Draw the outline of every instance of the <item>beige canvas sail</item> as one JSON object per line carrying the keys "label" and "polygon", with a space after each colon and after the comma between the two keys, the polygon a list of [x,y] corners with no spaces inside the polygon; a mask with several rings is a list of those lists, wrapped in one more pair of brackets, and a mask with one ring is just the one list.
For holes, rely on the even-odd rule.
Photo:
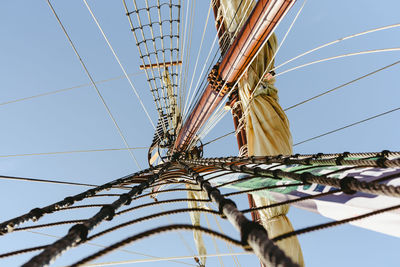
{"label": "beige canvas sail", "polygon": [[[267,74],[274,66],[273,61],[270,62],[277,48],[277,40],[275,34],[273,34],[257,56],[238,84],[239,90],[239,96],[245,116],[246,134],[248,145],[248,155],[252,156],[277,155],[282,154],[287,155],[292,154],[292,140],[287,117],[278,102],[278,91],[274,85],[275,79],[269,75],[263,76],[268,66]],[[225,26],[232,37],[237,28],[243,25],[255,5],[255,1],[251,0],[243,1],[239,8],[241,0],[220,0],[220,6],[218,14],[223,17]],[[267,230],[270,238],[294,230],[286,215],[289,209],[288,205],[260,210],[261,223]],[[303,266],[304,263],[300,245],[296,236],[282,241],[278,242],[278,246],[299,265]],[[262,206],[274,203],[273,200],[255,195],[252,195],[257,206]]]}

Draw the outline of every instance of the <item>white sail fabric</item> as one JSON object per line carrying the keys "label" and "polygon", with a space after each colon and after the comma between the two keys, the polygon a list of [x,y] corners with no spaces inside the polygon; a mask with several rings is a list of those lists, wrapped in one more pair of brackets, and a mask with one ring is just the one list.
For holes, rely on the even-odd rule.
{"label": "white sail fabric", "polygon": [[[207,255],[207,251],[203,240],[202,233],[198,231],[194,231],[193,234],[196,247],[199,255]],[[207,199],[208,197],[206,193],[202,191],[188,191],[187,193],[188,199]],[[198,212],[190,212],[190,218],[193,226],[200,226],[200,213]],[[188,201],[188,208],[203,208],[208,209],[208,207],[203,203],[205,202],[200,202]],[[200,259],[201,266],[205,266],[206,260],[206,256],[201,256]],[[191,186],[193,185],[186,184],[186,188],[191,189],[196,189],[198,188]]]}
{"label": "white sail fabric", "polygon": [[[287,155],[292,154],[292,139],[289,127],[289,122],[278,102],[277,90],[274,85],[275,80],[262,77],[268,66],[267,72],[274,67],[273,62],[270,62],[277,48],[277,40],[274,33],[270,38],[265,46],[261,50],[242,79],[238,82],[239,92],[239,97],[244,111],[246,124],[246,135],[248,143],[248,156],[259,156],[285,154]],[[245,22],[256,2],[252,0],[245,1],[237,0],[220,0],[220,5],[219,15],[224,18],[225,27],[229,32],[230,36],[234,36],[237,27],[241,27]],[[259,212],[261,219],[261,223],[267,230],[270,238],[294,230],[286,215],[290,207],[286,205],[262,210]],[[277,244],[289,256],[300,265],[304,265],[301,249],[297,237],[294,237],[283,240]],[[253,195],[256,206],[262,206],[274,203],[272,200],[257,195]]]}
{"label": "white sail fabric", "polygon": [[[292,204],[293,206],[310,211],[335,220],[341,220],[395,206],[400,204],[400,199],[396,197],[392,197],[361,192],[357,192],[353,194],[347,194],[343,192],[336,193],[311,199],[306,199]],[[366,182],[381,181],[378,183],[390,186],[400,186],[400,167],[386,168],[373,167],[353,168],[349,165],[333,166],[326,166],[314,167],[312,171],[309,170],[310,165],[299,165],[265,164],[258,167],[272,170],[281,170],[287,172],[301,172],[302,169],[309,171],[314,175],[328,175],[328,177],[336,179],[343,179],[346,177],[351,177],[360,181]],[[279,202],[301,198],[332,191],[337,189],[330,186],[318,184],[307,184],[309,185],[290,186],[272,189],[267,191],[263,190],[254,192],[253,196],[258,195],[262,199],[272,199],[277,202]],[[365,218],[361,220],[350,221],[349,224],[396,237],[400,237],[400,209],[394,209],[389,211]],[[236,183],[231,183],[234,181],[240,180],[251,175],[235,173],[213,179],[211,182],[213,186],[217,186],[230,182],[227,187],[239,190],[245,190],[261,188],[267,186],[273,186],[285,184],[289,185],[294,181],[287,179],[277,180],[273,179],[257,178]]]}

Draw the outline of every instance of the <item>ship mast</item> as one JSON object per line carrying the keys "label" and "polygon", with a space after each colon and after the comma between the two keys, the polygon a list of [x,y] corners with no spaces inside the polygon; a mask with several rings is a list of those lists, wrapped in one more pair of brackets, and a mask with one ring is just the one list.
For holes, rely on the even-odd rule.
{"label": "ship mast", "polygon": [[185,151],[194,139],[197,132],[210,116],[226,95],[231,93],[232,87],[239,78],[249,66],[258,51],[266,42],[292,5],[294,4],[295,0],[279,0],[275,1],[263,0],[259,0],[255,6],[249,17],[240,31],[232,44],[228,49],[219,64],[215,65],[209,76],[209,83],[200,98],[184,123],[177,136],[174,149],[178,151]]}

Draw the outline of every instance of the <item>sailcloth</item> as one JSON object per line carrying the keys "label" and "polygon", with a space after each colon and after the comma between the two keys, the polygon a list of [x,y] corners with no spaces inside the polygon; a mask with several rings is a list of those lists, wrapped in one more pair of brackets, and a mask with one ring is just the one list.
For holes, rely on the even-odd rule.
{"label": "sailcloth", "polygon": [[[263,77],[264,73],[267,68],[267,72],[274,67],[273,57],[277,48],[277,40],[275,34],[272,34],[267,43],[261,50],[238,84],[239,92],[239,96],[245,116],[246,134],[248,145],[248,156],[254,156],[277,155],[281,154],[288,155],[292,154],[292,140],[287,117],[278,102],[278,91],[274,85],[275,79],[269,76]],[[235,31],[243,25],[255,5],[255,1],[225,0],[220,0],[220,8],[218,14],[224,18],[225,27],[231,36]],[[293,227],[286,215],[289,209],[288,205],[260,210],[261,223],[266,229],[270,238],[284,233],[293,231]],[[277,245],[289,256],[300,265],[304,265],[302,253],[297,237],[292,237],[279,242]],[[256,206],[263,206],[275,203],[268,198],[256,195],[253,195]]]}
{"label": "sailcloth", "polygon": [[[203,240],[201,231],[194,231],[193,234],[194,239],[197,250],[199,255],[206,255],[207,253],[206,247]],[[188,199],[207,199],[208,197],[206,193],[201,191],[200,192],[196,191],[188,191],[187,196],[188,194]],[[193,226],[200,226],[200,213],[198,212],[190,212],[190,218]],[[188,201],[188,208],[203,208],[208,209],[208,207],[203,203],[205,202],[200,202]],[[200,256],[200,266],[205,266],[206,260],[206,256]],[[188,184],[185,186],[189,189],[199,189],[194,186]]]}

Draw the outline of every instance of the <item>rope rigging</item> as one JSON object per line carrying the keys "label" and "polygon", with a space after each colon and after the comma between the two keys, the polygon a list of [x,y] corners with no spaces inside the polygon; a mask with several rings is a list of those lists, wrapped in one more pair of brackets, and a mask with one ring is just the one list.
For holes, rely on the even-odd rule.
{"label": "rope rigging", "polygon": [[[78,246],[99,237],[141,222],[181,213],[196,212],[213,214],[229,220],[241,233],[241,241],[236,240],[223,233],[216,232],[210,223],[207,228],[183,224],[170,224],[143,231],[105,248],[91,255],[71,266],[77,266],[106,254],[131,242],[167,231],[182,229],[200,231],[242,247],[246,250],[250,249],[259,256],[264,263],[269,262],[275,265],[294,266],[281,252],[272,246],[264,247],[265,242],[270,242],[266,236],[258,240],[262,235],[257,223],[253,224],[240,214],[268,208],[274,206],[298,203],[313,200],[322,200],[327,196],[340,193],[351,196],[362,192],[378,196],[382,195],[400,198],[399,186],[389,185],[400,177],[400,152],[383,151],[378,153],[355,153],[300,155],[267,157],[238,157],[191,159],[182,158],[175,162],[167,163],[155,168],[144,170],[96,187],[43,208],[35,208],[26,214],[0,223],[1,235],[33,229],[58,227],[74,224],[70,229],[68,234],[52,244],[17,250],[1,254],[0,257],[9,257],[23,253],[42,251],[39,255],[34,257],[24,266],[41,265],[58,256],[71,245]],[[179,208],[175,206],[164,211],[139,216],[91,235],[91,231],[98,223],[131,213],[139,214],[137,210],[152,206],[163,206],[186,201],[202,201],[201,199],[177,199],[169,198],[156,202],[145,202],[140,205],[130,206],[141,197],[141,191],[163,179],[167,181],[171,175],[170,172],[183,175],[198,185],[198,190],[208,193],[209,198],[202,200],[215,203],[218,208]],[[234,201],[226,198],[268,190],[274,191],[303,188],[313,188],[313,184],[333,186],[330,190],[321,193],[299,196],[290,200],[284,200],[268,206],[237,210]],[[51,222],[46,224],[23,227],[19,225],[29,220],[36,222],[47,214],[60,211],[69,212],[88,207],[97,208],[98,212],[90,219]],[[382,207],[363,214],[332,222],[300,229],[274,238],[274,242],[292,236],[335,226],[392,211],[398,209],[399,205],[393,205],[389,207]],[[126,192],[119,194],[102,194],[103,198],[110,197],[118,197],[110,205],[106,202],[87,205],[75,205],[88,198],[96,196],[105,189],[136,182],[143,181]],[[228,177],[234,177],[229,183],[235,186],[243,184],[244,179],[261,179],[280,182],[284,179],[290,179],[291,182],[236,191],[227,190],[223,179]],[[381,173],[368,181],[358,177],[351,172],[362,174],[368,167]],[[328,166],[332,167],[330,172],[317,173]],[[116,212],[124,205],[132,207]],[[157,194],[169,194],[170,190],[166,190]],[[239,173],[246,176],[234,176]],[[179,190],[189,189],[185,187]]]}
{"label": "rope rigging", "polygon": [[17,157],[33,156],[50,155],[68,154],[79,153],[98,152],[117,151],[131,150],[148,149],[148,147],[130,147],[128,148],[112,148],[96,149],[76,150],[66,151],[48,152],[30,153],[16,154],[4,155],[0,155],[0,158]]}
{"label": "rope rigging", "polygon": [[[340,42],[345,40],[364,35],[388,29],[397,28],[400,24],[394,24],[377,28],[376,28],[347,36],[317,47],[300,55],[295,57],[276,67],[271,70],[274,71],[279,68],[294,60],[323,48]],[[275,74],[275,77],[287,72],[290,71],[313,64],[329,60],[336,59],[343,57],[351,56],[355,55],[375,53],[379,52],[396,51],[399,49],[397,48],[390,48],[386,49],[378,49],[346,54],[328,58],[311,62],[288,70],[281,73]],[[356,81],[360,80],[397,64],[397,61],[393,63],[357,78],[340,86],[338,86],[321,94],[289,107],[285,111],[319,97],[348,85]],[[199,135],[203,138],[207,135],[209,131],[213,128],[218,121],[218,113],[222,108],[222,103],[216,110],[215,112],[208,121],[206,126],[200,131]],[[275,56],[294,24],[302,10],[306,2],[305,0],[294,18],[280,45],[278,49],[274,55]],[[248,108],[246,108],[243,118],[248,114]],[[265,76],[268,69],[268,66],[265,71],[263,76]],[[237,85],[237,81],[233,87],[233,88]],[[256,87],[257,87],[261,80],[260,79]],[[240,127],[237,131],[240,131]],[[244,125],[242,123],[242,128]],[[271,59],[270,65],[272,61]],[[229,92],[227,96],[229,96]],[[203,129],[207,129],[206,131]]]}
{"label": "rope rigging", "polygon": [[[126,12],[142,63],[141,67],[145,72],[156,107],[163,130],[163,134],[159,137],[164,139],[164,134],[168,133],[173,135],[174,127],[177,123],[179,113],[176,99],[178,88],[177,80],[178,74],[178,66],[182,63],[179,57],[179,45],[180,1],[170,1],[164,0],[150,5],[148,0],[144,2],[133,1],[134,5],[133,11],[129,11],[125,1],[123,1]],[[161,15],[162,11],[164,16],[168,14],[170,18],[164,19]],[[165,121],[164,116],[168,120],[168,125]],[[158,20],[154,20],[155,16]]]}
{"label": "rope rigging", "polygon": [[[51,91],[26,97],[16,99],[0,103],[0,106],[7,105],[13,103],[21,102],[22,101],[29,100],[37,98],[44,96],[54,95],[55,94],[68,91],[75,89],[91,86],[93,84],[89,83],[84,83],[86,84],[82,84],[66,88]],[[95,84],[99,84],[117,80],[125,78],[125,76],[118,76],[103,80],[95,81]],[[136,73],[129,73],[128,76],[136,76],[140,74],[139,72],[134,72]]]}
{"label": "rope rigging", "polygon": [[314,140],[327,135],[340,131],[348,128],[374,119],[380,117],[394,112],[400,110],[400,107],[398,107],[388,111],[380,113],[370,117],[358,121],[339,128],[329,131],[324,133],[307,139],[296,143],[293,145],[296,146],[302,144],[309,141]]}
{"label": "rope rigging", "polygon": [[[49,6],[57,21],[68,41],[71,46],[81,65],[89,79],[95,90],[102,103],[108,114],[119,134],[122,140],[126,147],[126,149],[130,147],[127,141],[125,136],[119,126],[116,120],[112,114],[110,110],[92,77],[87,68],[70,37],[61,21],[52,5],[49,0],[47,0],[48,6]],[[128,149],[128,151],[133,160],[139,169],[141,169],[141,168],[137,160],[132,151]],[[125,76],[129,78],[124,70]],[[145,107],[142,104],[143,108]]]}
{"label": "rope rigging", "polygon": [[[388,114],[398,111],[400,107],[386,111],[386,112],[379,113],[370,117],[355,122],[335,129],[324,133],[304,140],[293,144],[293,146],[295,146],[314,140],[324,136],[329,135],[342,130],[349,128],[368,121],[375,119]],[[233,131],[227,133],[212,140],[202,145],[204,146],[214,142],[231,135],[236,133],[237,135],[237,131]],[[335,88],[330,90],[322,94],[321,95],[325,94],[335,89],[340,89],[337,87]],[[300,103],[295,106],[297,106],[302,103]],[[291,108],[294,107],[293,105]]]}
{"label": "rope rigging", "polygon": [[324,92],[320,94],[314,96],[298,103],[290,106],[284,109],[284,111],[287,111],[293,108],[297,107],[315,99],[332,92],[342,88],[355,82],[363,79],[379,72],[387,69],[396,65],[400,63],[400,60],[399,60],[385,66],[363,75],[356,78],[352,80],[335,87]]}
{"label": "rope rigging", "polygon": [[[123,0],[123,4],[142,64],[138,67],[145,74],[158,116],[155,126],[134,85],[88,3],[83,0],[87,8],[139,101],[154,129],[148,154],[149,168],[122,177],[100,185],[31,178],[0,176],[3,179],[91,187],[82,193],[74,193],[50,205],[33,208],[28,212],[0,223],[0,236],[21,235],[34,229],[46,231],[64,231],[64,235],[52,236],[56,241],[37,242],[33,245],[21,243],[8,249],[13,251],[0,251],[0,258],[10,258],[21,254],[37,252],[23,266],[40,266],[49,264],[61,256],[70,261],[69,266],[96,266],[144,262],[167,261],[193,266],[206,267],[206,258],[217,257],[221,266],[241,266],[238,255],[256,255],[262,266],[303,266],[280,246],[280,241],[295,238],[299,235],[349,223],[387,234],[400,218],[400,152],[385,151],[368,153],[306,154],[267,156],[249,156],[250,144],[239,145],[239,157],[203,158],[203,147],[235,133],[238,137],[246,126],[247,104],[242,101],[238,92],[239,82],[245,79],[251,64],[263,46],[251,50],[246,64],[237,66],[228,61],[232,46],[241,36],[242,29],[248,27],[244,17],[237,23],[224,24],[225,17],[216,15],[217,34],[195,84],[194,73],[190,79],[190,55],[194,53],[191,47],[194,32],[196,7],[195,1],[185,1],[186,6],[179,0],[133,0],[131,7]],[[262,223],[258,212],[270,212],[272,208],[283,208],[290,205],[319,212],[318,208],[325,203],[334,206],[338,210],[344,207],[355,210],[340,219],[328,212],[326,217],[335,220],[273,235]],[[148,258],[113,262],[111,256],[98,263],[92,261],[117,251],[124,251],[121,247],[159,235],[178,235],[182,242],[178,246],[186,246],[189,256],[158,257],[142,253],[136,253]],[[295,16],[278,48],[274,53],[256,87],[269,75],[273,78],[290,71],[321,62],[352,55],[399,50],[399,48],[365,51],[318,60],[278,73],[269,71],[270,67],[274,70],[302,56],[334,43],[368,33],[400,26],[395,24],[352,35],[316,48],[274,68],[273,61],[305,5],[305,0]],[[119,77],[95,82],[81,58],[49,1],[47,1],[74,51],[125,144],[127,148],[87,150],[6,155],[0,157],[9,157],[103,151],[127,150],[141,169],[131,150],[140,148],[131,148],[96,85]],[[202,141],[230,110],[233,115],[236,130],[202,144]],[[284,109],[289,110],[400,63],[397,61]],[[101,250],[89,251],[69,259],[63,255],[68,250],[88,244],[98,238]],[[396,108],[294,144],[295,146],[399,110]],[[211,8],[215,9],[220,1],[213,0],[210,4],[193,72],[201,69],[198,65]],[[274,201],[261,205],[242,207],[243,198],[249,200],[257,195]],[[88,85],[81,85],[1,103],[4,105],[65,91]],[[375,225],[367,227],[361,224],[389,216],[387,229],[374,229]],[[199,104],[211,87],[212,93],[204,113],[196,113]],[[204,235],[208,244],[213,244],[216,254],[202,250],[198,240]],[[252,1],[242,0],[234,16],[240,11],[246,13],[252,10]],[[187,240],[185,230],[193,235],[195,251]],[[169,253],[162,242],[154,242],[154,251],[160,248]],[[187,9],[184,24],[181,30],[181,7]],[[220,48],[210,60],[217,38]],[[185,128],[186,122],[193,122],[197,126]],[[189,133],[180,139],[181,129]],[[365,204],[357,203],[356,198],[365,199]],[[257,41],[266,45],[268,38]],[[207,214],[211,214],[216,222],[208,219]],[[234,251],[233,245],[245,252]],[[227,227],[238,231],[234,235]],[[281,1],[269,1],[274,5]],[[248,39],[256,39],[250,33]],[[392,235],[400,236],[397,230]],[[229,260],[222,256],[233,256]],[[241,110],[240,115],[233,110]],[[290,7],[290,0],[286,4]]]}
{"label": "rope rigging", "polygon": [[[238,25],[234,28],[232,32],[224,31],[223,26],[224,17],[221,17],[220,25],[217,30],[217,33],[214,39],[212,46],[206,60],[208,62],[209,57],[215,45],[216,40],[218,39],[220,43],[220,54],[218,57],[218,51],[216,51],[209,65],[208,69],[206,73],[211,73],[213,66],[220,62],[223,56],[227,51],[229,47],[233,41],[237,36],[241,27],[245,21],[244,17],[241,19]],[[195,87],[196,88],[198,87],[200,80],[201,82],[196,94],[197,98],[193,102],[193,96],[188,105],[188,111],[185,113],[183,118],[185,119],[189,113],[193,112],[193,109],[200,99],[201,93],[205,90],[207,85],[207,81],[209,74],[202,76],[206,65],[205,63],[203,68],[198,81]],[[246,13],[250,11],[251,5],[251,1],[246,0],[246,1],[243,5],[243,0],[241,0],[237,9],[232,19],[229,23],[228,29],[229,28],[233,27],[236,17],[239,11]]]}
{"label": "rope rigging", "polygon": [[[173,143],[175,138],[176,130],[181,120],[181,116],[180,111],[183,107],[181,98],[183,93],[181,92],[178,100],[178,90],[181,91],[181,86],[182,72],[182,60],[180,50],[180,14],[181,5],[180,0],[175,0],[139,1],[133,0],[133,11],[129,11],[127,4],[124,0],[123,3],[138,50],[140,59],[143,64],[139,67],[145,72],[158,115],[158,122],[152,142],[148,154],[148,160],[151,165],[156,164],[157,160],[164,161],[166,152]],[[183,64],[187,64],[185,60]]]}

